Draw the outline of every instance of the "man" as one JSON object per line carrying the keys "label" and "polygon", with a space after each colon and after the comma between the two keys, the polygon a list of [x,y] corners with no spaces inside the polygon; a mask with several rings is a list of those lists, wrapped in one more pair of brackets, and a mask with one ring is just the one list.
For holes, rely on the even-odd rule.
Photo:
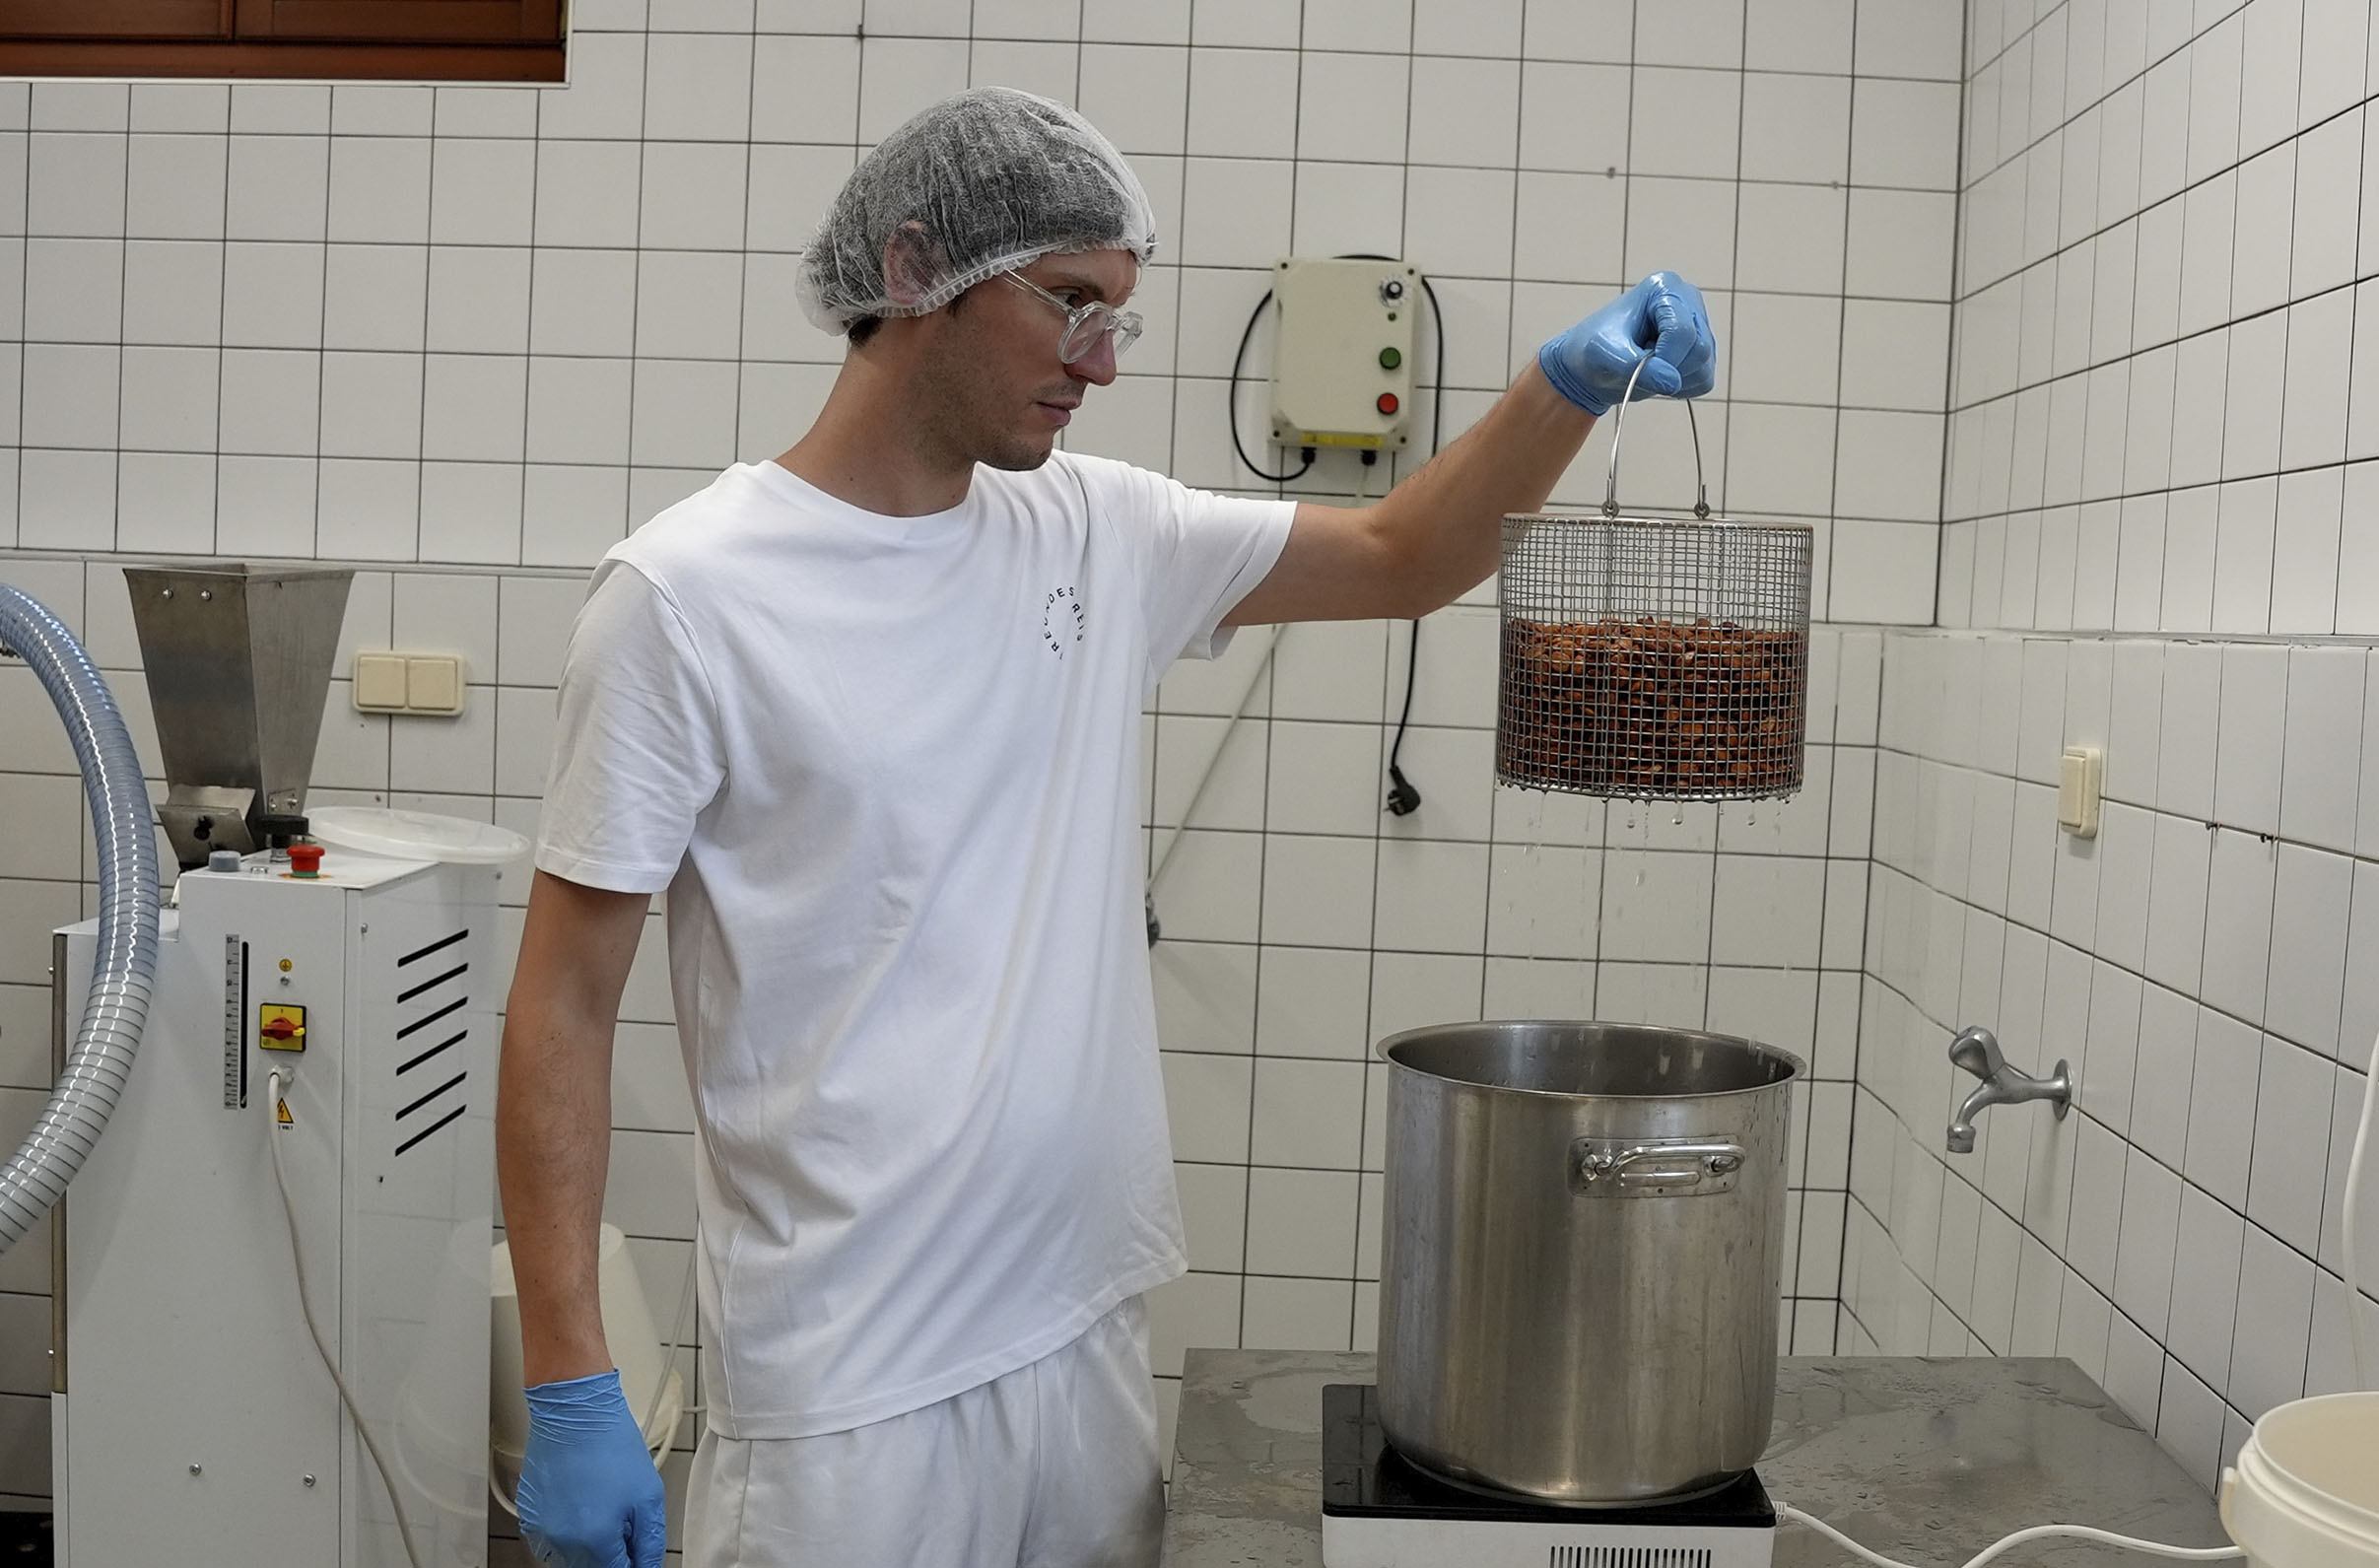
{"label": "man", "polygon": [[688,1497],[688,1564],[1150,1564],[1163,1508],[1141,1293],[1184,1270],[1145,957],[1137,791],[1139,713],[1178,655],[1211,656],[1240,624],[1421,615],[1494,569],[1502,513],[1536,508],[1639,366],[1639,395],[1707,391],[1716,354],[1697,292],[1659,274],[1551,343],[1476,427],[1368,510],[1218,497],[1120,463],[1053,452],[1056,434],[1138,332],[1126,304],[1156,241],[1145,195],[1114,147],[1070,111],[1026,94],[984,88],[928,108],[862,160],[803,259],[803,308],[852,345],[817,424],[775,462],[738,466],[615,548],[597,571],[566,662],[553,779],[502,1056],[499,1168],[519,1294],[532,1430],[518,1496],[524,1532],[545,1563],[658,1566],[661,1493],[602,1338],[594,1254],[609,1133],[608,1066],[618,1002],[651,894],[667,890],[673,996],[699,1122],[698,1201],[708,1424]]}

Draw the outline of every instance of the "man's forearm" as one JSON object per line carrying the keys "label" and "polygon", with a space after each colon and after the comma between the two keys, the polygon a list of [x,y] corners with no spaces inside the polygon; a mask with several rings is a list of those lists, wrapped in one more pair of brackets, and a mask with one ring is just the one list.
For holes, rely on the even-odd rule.
{"label": "man's forearm", "polygon": [[[598,1242],[610,1137],[610,1021],[578,1016],[548,999],[527,999],[516,992],[504,1036],[497,1121],[497,1169],[521,1316],[524,1381],[529,1386],[598,1374],[615,1365],[605,1343],[599,1306]],[[601,1049],[589,1049],[596,1030],[602,1033]]]}
{"label": "man's forearm", "polygon": [[1656,273],[1541,349],[1480,422],[1371,509],[1356,509],[1302,503],[1273,569],[1226,616],[1225,625],[1421,616],[1449,602],[1496,570],[1504,514],[1540,509],[1594,428],[1593,408],[1615,406],[1639,376],[1649,396],[1697,396],[1715,385],[1716,349],[1698,290],[1669,274]]}
{"label": "man's forearm", "polygon": [[1538,510],[1582,447],[1597,419],[1555,392],[1532,357],[1516,381],[1477,424],[1371,509],[1371,522],[1396,563],[1393,575],[1413,596],[1404,613],[1419,614],[1448,603],[1497,570],[1502,518],[1506,513]]}

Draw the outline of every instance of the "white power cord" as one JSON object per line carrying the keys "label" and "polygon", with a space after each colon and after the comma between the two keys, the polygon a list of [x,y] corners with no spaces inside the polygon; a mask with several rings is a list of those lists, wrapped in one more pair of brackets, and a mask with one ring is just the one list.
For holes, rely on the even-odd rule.
{"label": "white power cord", "polygon": [[[2082,1526],[2052,1524],[2023,1529],[2007,1535],[1965,1562],[1961,1568],[1980,1568],[2009,1549],[2032,1540],[2054,1536],[2077,1537],[2191,1562],[2244,1558],[2245,1552],[2236,1546],[2193,1548],[2146,1540]],[[1818,1531],[1874,1568],[1917,1568],[1869,1549],[1821,1520],[1778,1500],[1773,1504],[1779,1517]]]}
{"label": "white power cord", "polygon": [[422,1568],[422,1560],[388,1466],[330,1351],[315,1318],[306,1280],[306,1272],[296,1216],[285,1175],[277,1114],[285,1079],[283,1069],[276,1066],[268,1075],[270,1105],[276,1109],[265,1119],[273,1170],[287,1226],[303,1318],[321,1362],[328,1372],[364,1445],[386,1489],[408,1562],[415,1568]]}
{"label": "white power cord", "polygon": [[2349,1343],[2356,1387],[2365,1390],[2373,1389],[2370,1353],[2366,1346],[2365,1310],[2357,1254],[2357,1238],[2362,1178],[2375,1120],[2379,1122],[2379,1041],[2375,1041],[2366,1068],[2363,1105],[2345,1175],[2346,1186],[2342,1217],[2344,1229],[2342,1256]]}

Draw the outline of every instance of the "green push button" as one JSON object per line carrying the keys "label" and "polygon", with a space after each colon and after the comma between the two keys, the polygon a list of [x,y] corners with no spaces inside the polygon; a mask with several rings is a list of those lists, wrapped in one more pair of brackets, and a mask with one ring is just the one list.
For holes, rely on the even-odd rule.
{"label": "green push button", "polygon": [[1391,346],[1380,349],[1379,364],[1385,369],[1393,370],[1401,364],[1401,354],[1397,348]]}

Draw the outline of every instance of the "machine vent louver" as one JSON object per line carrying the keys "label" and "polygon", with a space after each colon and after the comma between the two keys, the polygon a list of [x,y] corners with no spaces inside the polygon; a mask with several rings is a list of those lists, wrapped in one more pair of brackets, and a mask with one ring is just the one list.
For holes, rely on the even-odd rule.
{"label": "machine vent louver", "polygon": [[469,1032],[466,1028],[438,1043],[400,1064],[395,1070],[400,1077],[454,1047],[463,1043],[469,1038]]}
{"label": "machine vent louver", "polygon": [[1705,1548],[1587,1546],[1568,1545],[1551,1547],[1548,1568],[1710,1568],[1713,1553]]}
{"label": "machine vent louver", "polygon": [[[464,1114],[468,1108],[467,1100],[456,1097],[455,1101],[428,1125],[413,1132],[396,1146],[395,1155],[402,1155]],[[396,1113],[395,1120],[400,1125],[406,1120],[464,1085],[468,1074],[459,1072],[405,1106]]]}
{"label": "machine vent louver", "polygon": [[424,946],[398,959],[398,969],[403,969],[427,957],[431,956],[465,940],[470,933],[467,927]]}
{"label": "machine vent louver", "polygon": [[466,996],[457,997],[425,1016],[399,1028],[396,1037],[402,1041],[465,1006],[470,998]]}
{"label": "machine vent louver", "polygon": [[400,992],[398,998],[400,1003],[411,1000],[444,983],[467,974],[468,967],[465,963],[423,981]]}
{"label": "machine vent louver", "polygon": [[395,1120],[400,1123],[419,1112],[431,1102],[466,1081],[468,1072],[458,1072],[395,1112]]}
{"label": "machine vent louver", "polygon": [[[405,1134],[395,1148],[395,1156],[403,1155],[465,1114],[469,1107],[462,1093],[468,1071],[456,1071],[432,1088],[421,1089],[418,1083],[406,1086],[413,1096],[393,1116],[398,1131]],[[397,960],[400,1006],[450,986],[460,989],[469,971],[468,962],[458,962],[430,974],[430,964],[412,976],[403,971],[455,947],[471,935],[466,927],[416,949]],[[470,1039],[468,1024],[404,1059],[395,1069],[399,1077],[424,1066]],[[453,995],[396,1031],[400,1042],[414,1037],[468,1005],[469,995]],[[416,1129],[404,1125],[417,1116],[431,1118]]]}
{"label": "machine vent louver", "polygon": [[457,1104],[447,1111],[435,1122],[398,1144],[394,1152],[396,1156],[401,1156],[463,1115],[468,1109],[467,1103]]}

